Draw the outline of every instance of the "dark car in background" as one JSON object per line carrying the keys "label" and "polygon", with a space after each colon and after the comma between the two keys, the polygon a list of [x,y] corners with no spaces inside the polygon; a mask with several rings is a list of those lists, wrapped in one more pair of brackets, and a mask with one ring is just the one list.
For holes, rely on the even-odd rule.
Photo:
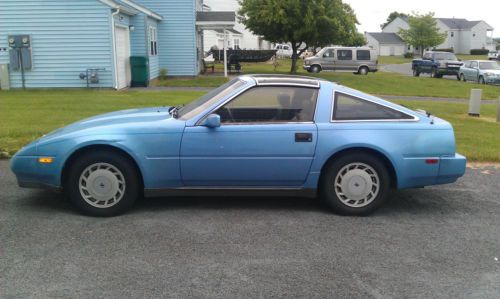
{"label": "dark car in background", "polygon": [[452,53],[446,52],[430,51],[423,54],[422,59],[413,59],[412,64],[413,75],[417,77],[424,73],[428,73],[434,78],[441,78],[445,75],[453,75],[458,76],[459,70],[463,63]]}

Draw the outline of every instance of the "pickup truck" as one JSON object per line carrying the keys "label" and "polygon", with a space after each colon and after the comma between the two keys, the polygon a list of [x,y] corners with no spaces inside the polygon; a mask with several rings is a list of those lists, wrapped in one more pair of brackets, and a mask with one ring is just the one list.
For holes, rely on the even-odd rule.
{"label": "pickup truck", "polygon": [[429,51],[424,54],[421,59],[413,59],[412,64],[413,75],[417,77],[422,73],[430,73],[432,78],[442,78],[443,75],[453,75],[458,76],[459,70],[463,63],[457,59],[457,58],[453,53],[445,52]]}

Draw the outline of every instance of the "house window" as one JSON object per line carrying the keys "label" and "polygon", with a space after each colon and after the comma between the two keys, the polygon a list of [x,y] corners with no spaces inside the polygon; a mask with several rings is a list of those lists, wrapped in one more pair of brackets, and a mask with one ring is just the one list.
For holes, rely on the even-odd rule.
{"label": "house window", "polygon": [[155,56],[158,54],[157,37],[157,28],[152,26],[150,26],[149,29],[149,52],[150,56]]}
{"label": "house window", "polygon": [[409,51],[411,50],[411,46],[409,44],[407,47],[408,52]]}
{"label": "house window", "polygon": [[477,36],[476,35],[475,31],[473,34],[473,37]]}
{"label": "house window", "polygon": [[454,37],[454,32],[451,32],[450,35],[452,37]]}
{"label": "house window", "polygon": [[234,49],[238,50],[239,48],[240,50],[240,40],[238,39],[234,39],[233,43],[234,45]]}
{"label": "house window", "polygon": [[414,117],[386,106],[341,93],[336,92],[335,95],[332,119],[334,121],[348,121],[371,120],[412,120]]}

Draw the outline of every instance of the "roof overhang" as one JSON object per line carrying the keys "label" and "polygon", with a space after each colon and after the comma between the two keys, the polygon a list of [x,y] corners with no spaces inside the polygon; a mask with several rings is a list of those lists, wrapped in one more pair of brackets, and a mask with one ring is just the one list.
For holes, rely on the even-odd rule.
{"label": "roof overhang", "polygon": [[207,30],[228,29],[232,29],[236,23],[236,16],[235,12],[229,11],[198,11],[196,18],[196,24],[200,29]]}
{"label": "roof overhang", "polygon": [[[135,15],[139,13],[143,13],[148,16],[159,21],[163,20],[163,17],[149,9],[146,8],[129,0],[120,0],[116,2],[112,0],[98,0],[101,2],[111,7],[111,8],[119,10],[119,11],[129,15]],[[121,2],[126,5],[123,5],[119,3],[120,2]]]}

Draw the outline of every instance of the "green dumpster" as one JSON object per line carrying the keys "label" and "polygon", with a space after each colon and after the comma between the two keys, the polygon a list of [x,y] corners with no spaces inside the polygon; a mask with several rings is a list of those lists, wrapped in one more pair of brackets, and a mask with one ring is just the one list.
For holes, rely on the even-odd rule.
{"label": "green dumpster", "polygon": [[132,78],[131,87],[147,87],[149,83],[149,58],[144,56],[130,56],[131,74]]}

